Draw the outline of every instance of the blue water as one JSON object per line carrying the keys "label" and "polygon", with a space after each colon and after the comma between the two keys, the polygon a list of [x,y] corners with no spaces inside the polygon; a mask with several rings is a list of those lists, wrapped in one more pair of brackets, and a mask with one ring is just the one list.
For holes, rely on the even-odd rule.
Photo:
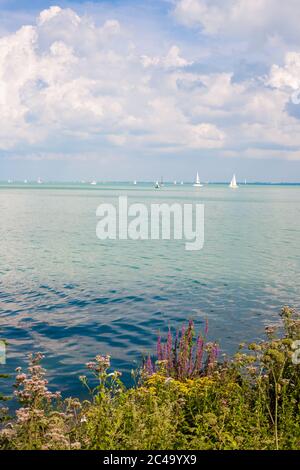
{"label": "blue water", "polygon": [[[169,325],[175,328],[192,317],[200,328],[208,317],[210,338],[219,341],[223,350],[230,353],[236,350],[240,342],[262,338],[266,324],[276,322],[281,306],[288,304],[299,309],[300,227],[300,186],[265,186],[245,185],[234,191],[223,185],[207,185],[199,190],[190,185],[178,186],[169,185],[158,191],[148,184],[134,186],[130,184],[100,184],[96,186],[73,184],[14,185],[0,184],[0,338],[7,338],[7,364],[0,367],[0,372],[12,373],[17,365],[25,365],[27,352],[41,350],[46,354],[45,365],[49,370],[51,388],[58,388],[75,396],[84,393],[77,377],[85,372],[85,363],[98,353],[109,353],[112,357],[113,365],[123,372],[126,378],[144,354],[155,350],[155,341],[159,331],[166,331]],[[96,207],[103,202],[115,202],[118,195],[128,195],[130,202],[202,202],[205,206],[205,244],[200,252],[189,252],[184,249],[184,241],[101,241],[96,238]]]}

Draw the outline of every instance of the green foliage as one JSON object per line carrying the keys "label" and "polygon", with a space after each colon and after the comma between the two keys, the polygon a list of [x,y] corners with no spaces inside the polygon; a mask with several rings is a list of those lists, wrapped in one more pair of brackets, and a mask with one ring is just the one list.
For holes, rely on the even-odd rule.
{"label": "green foliage", "polygon": [[53,393],[48,390],[44,370],[40,365],[41,355],[31,357],[27,372],[17,371],[16,396],[20,403],[14,419],[2,425],[0,436],[0,447],[5,449],[80,449],[127,450],[185,449],[189,450],[218,449],[300,449],[300,366],[293,362],[293,342],[300,339],[300,316],[288,307],[281,311],[282,325],[281,334],[277,337],[277,328],[271,327],[266,328],[267,340],[251,344],[246,349],[243,345],[234,357],[214,364],[214,368],[204,368],[198,376],[180,377],[160,360],[150,374],[143,371],[135,387],[126,389],[121,380],[119,371],[110,372],[110,356],[97,356],[95,360],[87,364],[91,377],[84,376],[79,379],[89,389],[90,399],[82,402],[72,398],[62,400],[59,393]]}
{"label": "green foliage", "polygon": [[[11,398],[6,396],[0,391],[0,424],[3,422],[7,421],[9,419],[8,414],[8,409],[7,407],[3,405],[3,403],[8,401]],[[0,380],[9,378],[10,377],[6,374],[0,374]]]}

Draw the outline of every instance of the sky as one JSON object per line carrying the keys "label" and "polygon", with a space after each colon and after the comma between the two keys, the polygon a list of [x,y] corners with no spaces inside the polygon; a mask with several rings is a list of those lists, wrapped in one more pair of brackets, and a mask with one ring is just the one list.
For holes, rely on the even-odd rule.
{"label": "sky", "polygon": [[286,182],[300,182],[300,29],[298,23],[300,12],[300,0],[149,0],[63,1],[55,3],[44,0],[0,0],[0,180],[12,179],[75,180],[87,179],[108,180],[155,180],[163,176],[165,180],[193,180],[198,170],[202,181],[228,181],[235,171],[238,180]]}

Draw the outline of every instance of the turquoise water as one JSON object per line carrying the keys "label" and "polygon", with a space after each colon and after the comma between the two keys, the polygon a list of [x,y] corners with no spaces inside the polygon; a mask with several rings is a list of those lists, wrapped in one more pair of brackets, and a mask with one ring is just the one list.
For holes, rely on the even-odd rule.
{"label": "turquoise water", "polygon": [[[143,354],[154,350],[158,331],[166,331],[168,326],[177,327],[185,320],[193,318],[200,327],[208,317],[210,338],[219,341],[223,350],[233,352],[240,342],[256,339],[263,335],[265,325],[277,321],[280,308],[285,303],[299,308],[300,228],[300,186],[241,186],[236,192],[223,185],[207,185],[199,190],[188,185],[180,186],[169,185],[157,191],[150,185],[113,184],[85,185],[9,185],[1,184],[0,189],[0,313],[0,336],[8,340],[6,366],[0,366],[0,372],[12,372],[17,365],[24,364],[27,352],[41,349],[46,355],[45,365],[50,369],[51,384],[69,393],[80,394],[82,389],[77,377],[85,371],[84,364],[98,353],[110,353],[114,365],[124,372],[125,378]],[[103,202],[115,202],[118,195],[127,195],[130,202],[197,202],[205,204],[205,247],[199,252],[185,252],[183,241],[101,241],[96,238],[96,207]]]}

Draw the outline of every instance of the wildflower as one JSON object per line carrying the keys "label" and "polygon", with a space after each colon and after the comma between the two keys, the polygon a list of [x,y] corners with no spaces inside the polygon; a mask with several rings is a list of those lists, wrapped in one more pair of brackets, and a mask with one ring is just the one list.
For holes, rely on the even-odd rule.
{"label": "wildflower", "polygon": [[87,363],[86,364],[86,365],[88,369],[98,373],[102,373],[103,372],[110,367],[110,356],[108,355],[105,356],[101,355],[97,355],[95,359],[95,361],[91,361]]}
{"label": "wildflower", "polygon": [[[205,366],[211,370],[216,364],[219,351],[216,343],[205,343],[202,335],[198,335],[197,339],[195,339],[195,328],[193,320],[189,320],[187,329],[184,324],[179,332],[178,330],[174,339],[169,329],[164,345],[159,335],[157,342],[157,360],[154,366],[149,357],[144,364],[144,371],[148,376],[156,372],[162,373],[163,375],[181,380],[187,379],[187,378],[200,376],[205,370]],[[206,319],[205,330],[205,336],[208,332],[208,323]],[[203,358],[206,352],[206,364],[203,364]]]}
{"label": "wildflower", "polygon": [[72,397],[66,399],[66,402],[69,408],[77,409],[81,409],[82,406],[79,400],[74,398],[70,398]]}
{"label": "wildflower", "polygon": [[166,385],[167,384],[174,381],[175,380],[171,377],[167,377],[165,380]]}
{"label": "wildflower", "polygon": [[81,449],[81,443],[79,442],[75,442],[73,443],[72,443],[70,447],[71,447],[72,450],[77,450]]}
{"label": "wildflower", "polygon": [[196,349],[196,353],[195,370],[196,372],[200,370],[202,365],[202,360],[204,348],[204,342],[201,336],[198,336],[197,340]]}
{"label": "wildflower", "polygon": [[281,379],[281,381],[280,381],[282,385],[287,385],[291,382],[290,381],[289,379]]}
{"label": "wildflower", "polygon": [[248,345],[248,349],[250,350],[257,351],[261,351],[262,348],[260,347],[262,346],[256,343],[252,343]]}
{"label": "wildflower", "polygon": [[34,354],[30,354],[29,357],[32,364],[37,364],[43,360],[45,356],[40,352],[38,352]]}
{"label": "wildflower", "polygon": [[216,363],[219,351],[218,347],[216,343],[207,343],[206,348],[208,355],[207,365],[208,369],[209,370],[213,369]]}
{"label": "wildflower", "polygon": [[158,360],[162,360],[163,358],[163,354],[161,340],[161,336],[159,336],[157,342],[157,354]]}
{"label": "wildflower", "polygon": [[91,362],[86,363],[86,367],[91,370],[94,370],[96,367],[96,363],[91,361]]}
{"label": "wildflower", "polygon": [[22,424],[26,423],[31,419],[39,419],[43,417],[44,417],[44,410],[37,409],[33,409],[26,407],[28,408],[19,408],[16,412],[18,422]]}
{"label": "wildflower", "polygon": [[149,355],[145,364],[144,370],[147,375],[152,375],[154,372],[154,368],[150,355]]}
{"label": "wildflower", "polygon": [[117,378],[122,376],[122,373],[119,371],[115,371],[113,372],[109,374],[108,373],[108,377],[111,377],[116,380]]}
{"label": "wildflower", "polygon": [[106,356],[98,355],[97,355],[95,359],[97,363],[99,369],[104,370],[108,369],[110,366],[110,355],[104,355]]}
{"label": "wildflower", "polygon": [[27,376],[25,373],[19,373],[16,377],[16,381],[19,383],[24,382],[26,380]]}
{"label": "wildflower", "polygon": [[277,328],[276,326],[267,326],[265,329],[266,335],[270,338],[274,337],[275,332],[276,334]]}
{"label": "wildflower", "polygon": [[70,443],[68,437],[64,436],[63,430],[58,429],[54,427],[54,428],[49,431],[49,432],[45,434],[45,438],[49,441],[44,448],[45,450],[49,449],[69,449],[70,447]]}
{"label": "wildflower", "polygon": [[26,423],[30,418],[30,409],[28,408],[21,408],[16,411],[16,413],[17,419],[19,423]]}
{"label": "wildflower", "polygon": [[167,337],[166,350],[166,358],[168,362],[169,367],[173,366],[172,365],[172,344],[173,340],[172,335],[170,329],[169,329]]}
{"label": "wildflower", "polygon": [[217,424],[217,418],[215,414],[210,412],[206,413],[205,413],[204,417],[208,424],[213,427],[214,426]]}
{"label": "wildflower", "polygon": [[11,427],[12,428],[5,428],[1,430],[0,431],[0,438],[9,440],[13,439],[16,435],[17,431],[15,429]]}

